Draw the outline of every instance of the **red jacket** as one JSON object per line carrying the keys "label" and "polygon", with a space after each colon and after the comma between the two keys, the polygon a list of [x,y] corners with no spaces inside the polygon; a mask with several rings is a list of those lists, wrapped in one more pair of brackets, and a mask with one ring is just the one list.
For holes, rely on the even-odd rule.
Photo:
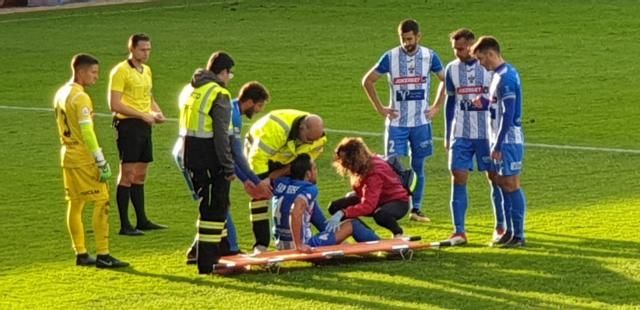
{"label": "red jacket", "polygon": [[392,201],[409,201],[409,195],[407,191],[403,186],[398,175],[386,161],[378,156],[374,156],[371,161],[372,166],[370,171],[359,184],[354,185],[353,189],[358,197],[361,197],[360,202],[343,210],[344,213],[347,218],[354,218],[360,216],[371,216],[378,207]]}

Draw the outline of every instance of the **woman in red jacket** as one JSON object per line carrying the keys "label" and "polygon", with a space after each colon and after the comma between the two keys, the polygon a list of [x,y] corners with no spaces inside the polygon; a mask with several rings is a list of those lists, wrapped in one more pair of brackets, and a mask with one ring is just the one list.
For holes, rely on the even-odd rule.
{"label": "woman in red jacket", "polygon": [[371,152],[361,138],[347,138],[342,140],[336,148],[333,164],[339,174],[343,176],[349,176],[354,194],[332,202],[328,210],[333,216],[328,220],[327,230],[337,227],[343,218],[356,218],[360,216],[372,216],[377,224],[390,230],[395,237],[402,237],[403,231],[397,221],[408,213],[410,204],[410,196],[408,192],[403,186],[398,175],[388,163],[381,157]]}

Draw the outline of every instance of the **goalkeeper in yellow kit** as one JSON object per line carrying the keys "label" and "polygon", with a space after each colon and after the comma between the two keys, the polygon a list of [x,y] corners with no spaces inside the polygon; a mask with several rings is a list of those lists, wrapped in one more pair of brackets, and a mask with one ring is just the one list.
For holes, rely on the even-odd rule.
{"label": "goalkeeper in yellow kit", "polygon": [[[99,74],[99,61],[91,55],[79,54],[73,57],[71,63],[73,74],[72,79],[58,90],[54,99],[55,116],[61,143],[61,161],[66,199],[68,203],[67,216],[67,224],[71,237],[73,247],[76,253],[76,265],[83,266],[94,265],[99,268],[108,268],[127,267],[128,263],[120,261],[109,254],[108,242],[109,230],[108,220],[109,198],[109,191],[106,181],[111,175],[111,170],[97,141],[93,124],[93,103],[84,88],[95,84]],[[86,202],[93,202],[94,208],[92,222],[96,240],[96,247],[97,257],[93,258],[89,255],[85,246],[84,229],[82,221],[82,213]]]}

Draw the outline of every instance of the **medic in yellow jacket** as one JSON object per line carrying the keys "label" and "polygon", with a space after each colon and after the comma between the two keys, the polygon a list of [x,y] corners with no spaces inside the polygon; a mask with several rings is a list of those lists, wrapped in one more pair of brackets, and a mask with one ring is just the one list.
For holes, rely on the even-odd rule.
{"label": "medic in yellow jacket", "polygon": [[284,167],[295,159],[297,155],[307,152],[314,160],[320,155],[327,141],[324,131],[323,119],[317,115],[302,111],[291,109],[281,109],[272,111],[255,122],[251,127],[245,139],[245,154],[252,170],[259,176],[263,178],[269,174]]}

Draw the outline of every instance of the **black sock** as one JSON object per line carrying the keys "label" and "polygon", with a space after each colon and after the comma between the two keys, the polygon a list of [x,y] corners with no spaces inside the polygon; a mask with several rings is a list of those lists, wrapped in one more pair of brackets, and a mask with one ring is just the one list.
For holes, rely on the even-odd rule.
{"label": "black sock", "polygon": [[130,196],[130,187],[126,187],[118,184],[117,189],[116,197],[119,215],[120,218],[121,228],[131,228],[131,225],[129,221],[128,214],[128,207]]}
{"label": "black sock", "polygon": [[131,184],[131,200],[136,214],[137,222],[137,226],[139,227],[148,223],[148,220],[146,216],[144,204],[144,184]]}

